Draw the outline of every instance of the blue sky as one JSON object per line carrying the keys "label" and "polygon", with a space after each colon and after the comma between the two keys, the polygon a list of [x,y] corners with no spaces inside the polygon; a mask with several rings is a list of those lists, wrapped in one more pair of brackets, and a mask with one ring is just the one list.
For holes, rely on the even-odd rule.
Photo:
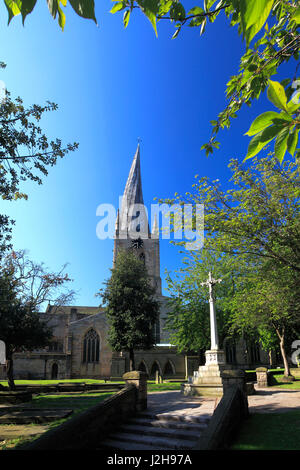
{"label": "blue sky", "polygon": [[[61,31],[48,12],[45,2],[39,2],[23,28],[20,18],[15,18],[8,28],[6,8],[0,1],[0,41],[2,45],[1,60],[8,64],[0,77],[14,96],[21,96],[27,104],[54,101],[59,105],[59,110],[46,116],[40,124],[51,138],[60,137],[65,143],[76,141],[80,143],[79,149],[57,163],[41,186],[28,182],[21,188],[29,194],[29,201],[1,202],[1,212],[9,215],[16,220],[13,236],[14,249],[28,249],[31,259],[44,262],[53,271],[68,261],[67,273],[74,279],[73,288],[78,291],[76,305],[96,305],[100,302],[94,295],[109,276],[112,263],[113,240],[99,240],[96,236],[96,207],[102,203],[118,204],[118,197],[122,195],[137,143],[137,137],[141,138],[141,164],[145,204],[150,205],[155,197],[171,197],[175,192],[182,193],[191,190],[195,174],[217,178],[226,184],[230,175],[227,166],[230,158],[244,159],[249,139],[243,135],[256,115],[272,107],[264,97],[252,107],[242,110],[230,129],[220,134],[221,149],[207,159],[199,147],[209,139],[211,128],[209,123],[225,106],[225,85],[238,68],[240,55],[244,52],[244,45],[235,28],[230,28],[225,20],[219,17],[201,38],[198,30],[186,27],[176,40],[171,40],[173,29],[167,22],[159,23],[157,39],[148,20],[138,11],[133,14],[127,29],[123,30],[121,14],[112,15],[108,12],[113,4],[109,1],[97,1],[96,6],[97,26],[91,21],[81,19],[68,7],[65,31]],[[181,257],[177,249],[166,240],[161,240],[161,274],[164,281],[164,269],[172,271],[180,267]]]}

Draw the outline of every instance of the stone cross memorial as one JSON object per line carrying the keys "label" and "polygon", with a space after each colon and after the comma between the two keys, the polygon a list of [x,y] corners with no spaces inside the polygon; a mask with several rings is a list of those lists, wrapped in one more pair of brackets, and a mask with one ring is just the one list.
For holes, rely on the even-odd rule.
{"label": "stone cross memorial", "polygon": [[203,286],[207,286],[209,290],[210,320],[211,344],[211,349],[205,352],[206,358],[206,364],[224,364],[225,362],[224,352],[219,349],[219,343],[217,327],[216,313],[214,293],[213,286],[218,283],[222,282],[222,279],[214,279],[211,272],[209,272],[208,279],[204,282],[200,284]]}
{"label": "stone cross memorial", "polygon": [[201,283],[201,286],[208,286],[209,290],[209,294],[210,314],[210,319],[211,341],[211,350],[217,350],[219,349],[218,342],[218,336],[217,327],[216,316],[215,301],[213,291],[213,286],[217,283],[223,282],[222,281],[222,279],[215,280],[212,276],[211,272],[209,272],[208,279],[206,282]]}
{"label": "stone cross memorial", "polygon": [[194,371],[194,375],[188,383],[182,385],[182,391],[184,395],[194,396],[195,395],[201,395],[222,396],[223,392],[222,372],[225,368],[225,355],[223,350],[219,349],[219,343],[217,327],[215,302],[213,286],[223,281],[220,279],[214,279],[209,271],[208,280],[200,284],[203,286],[207,286],[209,291],[210,319],[211,341],[211,349],[205,352],[206,361],[204,366],[199,366],[198,370]]}

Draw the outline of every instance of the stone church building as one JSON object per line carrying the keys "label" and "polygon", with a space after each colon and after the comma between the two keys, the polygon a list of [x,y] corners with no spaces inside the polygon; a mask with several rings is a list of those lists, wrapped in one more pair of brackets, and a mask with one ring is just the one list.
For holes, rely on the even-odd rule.
{"label": "stone church building", "polygon": [[[20,379],[114,378],[121,377],[129,368],[129,358],[126,352],[119,353],[112,351],[107,341],[108,327],[103,307],[69,306],[56,307],[49,306],[41,316],[53,330],[53,338],[49,347],[29,353],[15,353],[14,358],[15,378]],[[117,216],[114,241],[113,265],[120,249],[129,249],[134,243],[138,255],[145,263],[160,306],[160,316],[155,328],[156,345],[149,351],[135,351],[135,360],[137,369],[146,371],[150,377],[154,377],[157,369],[162,376],[181,378],[192,375],[199,365],[199,357],[178,354],[175,347],[170,344],[168,332],[164,328],[168,298],[162,295],[160,271],[160,244],[158,230],[155,222],[151,233],[144,207],[141,176],[140,149],[138,145],[130,170],[122,200],[122,204]],[[253,367],[259,364],[268,364],[268,356],[255,345],[246,345],[244,341],[240,341],[236,344],[225,344],[227,362],[246,368]],[[129,211],[133,204],[140,204],[140,213],[133,217]],[[0,376],[4,378],[5,370],[0,370]],[[140,234],[137,238],[136,233]]]}

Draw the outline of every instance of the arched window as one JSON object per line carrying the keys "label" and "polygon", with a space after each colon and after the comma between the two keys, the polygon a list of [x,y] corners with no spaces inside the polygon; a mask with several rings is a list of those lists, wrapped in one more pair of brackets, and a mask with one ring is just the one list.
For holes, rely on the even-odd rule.
{"label": "arched window", "polygon": [[94,329],[90,329],[86,334],[84,338],[83,345],[83,363],[95,363],[99,362],[100,345],[100,341],[99,336]]}
{"label": "arched window", "polygon": [[159,344],[160,342],[160,320],[158,319],[152,327],[152,331],[154,338],[155,344]]}
{"label": "arched window", "polygon": [[164,376],[167,376],[174,375],[174,372],[171,362],[168,360],[164,368]]}
{"label": "arched window", "polygon": [[260,362],[260,349],[258,344],[253,342],[253,343],[250,344],[250,348],[248,345],[249,351],[249,357],[251,364],[259,364]]}
{"label": "arched window", "polygon": [[55,363],[52,365],[51,372],[51,379],[54,380],[58,378],[58,365],[59,364]]}
{"label": "arched window", "polygon": [[225,348],[226,362],[230,364],[236,364],[237,360],[236,359],[236,346],[234,342],[227,341],[226,344]]}
{"label": "arched window", "polygon": [[141,371],[147,373],[147,371],[144,361],[141,361],[137,369],[139,371]]}
{"label": "arched window", "polygon": [[153,378],[153,375],[155,378],[156,372],[157,371],[158,371],[160,375],[161,371],[160,373],[160,368],[156,360],[152,365],[150,374]]}

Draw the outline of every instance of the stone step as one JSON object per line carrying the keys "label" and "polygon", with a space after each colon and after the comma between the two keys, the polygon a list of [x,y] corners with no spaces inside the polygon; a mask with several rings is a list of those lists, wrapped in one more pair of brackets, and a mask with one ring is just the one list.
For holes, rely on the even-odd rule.
{"label": "stone step", "polygon": [[143,426],[135,424],[124,424],[119,428],[120,432],[125,433],[136,434],[148,436],[168,437],[183,440],[197,440],[201,432],[201,431],[197,430],[197,432],[193,430],[179,430],[179,429],[159,427]]}
{"label": "stone step", "polygon": [[161,421],[172,421],[184,423],[208,423],[210,419],[211,416],[208,417],[204,415],[200,416],[184,415],[175,415],[162,413],[162,414],[157,413],[143,412],[139,414],[139,418],[156,420]]}
{"label": "stone step", "polygon": [[219,377],[211,377],[213,376],[207,377],[203,377],[199,376],[199,377],[194,378],[193,383],[196,384],[201,384],[209,386],[212,385],[217,385],[222,386],[223,384],[222,379]]}
{"label": "stone step", "polygon": [[210,418],[203,418],[203,421],[195,422],[186,422],[184,421],[180,422],[169,420],[150,420],[146,418],[136,418],[132,420],[127,424],[134,424],[142,426],[152,427],[156,427],[169,428],[183,430],[189,430],[197,432],[200,432],[207,427]]}
{"label": "stone step", "polygon": [[[162,449],[178,449],[185,450],[192,449],[195,445],[195,440],[184,440],[170,438],[162,436],[160,437],[126,433],[117,432],[110,436],[107,440],[103,441],[103,445],[107,446],[111,446],[118,449],[121,449],[120,445],[122,441],[123,442],[132,444],[136,445],[139,444],[149,446],[153,449],[159,450]],[[126,449],[128,447],[122,447],[122,449]]]}

